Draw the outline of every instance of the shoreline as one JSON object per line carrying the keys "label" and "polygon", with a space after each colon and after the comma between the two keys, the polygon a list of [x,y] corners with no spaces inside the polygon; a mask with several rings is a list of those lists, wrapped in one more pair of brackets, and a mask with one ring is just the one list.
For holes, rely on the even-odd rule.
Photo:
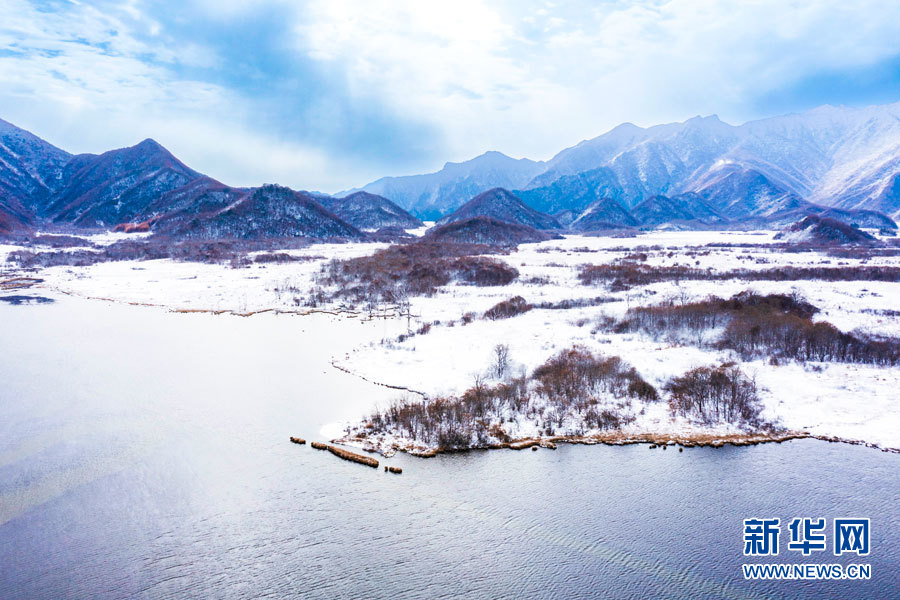
{"label": "shoreline", "polygon": [[[644,443],[652,445],[674,444],[684,447],[706,446],[721,447],[725,445],[744,446],[766,443],[779,443],[793,439],[807,438],[830,442],[864,446],[889,453],[900,453],[900,449],[858,439],[821,433],[793,430],[786,434],[744,433],[731,434],[695,433],[653,433],[628,434],[616,431],[585,436],[552,436],[544,438],[523,438],[468,448],[440,450],[394,440],[388,445],[384,442],[372,442],[364,438],[336,438],[333,442],[362,447],[369,452],[391,452],[402,451],[414,456],[428,457],[446,453],[485,449],[524,449],[566,443],[590,445],[626,445]],[[64,288],[55,283],[31,274],[11,272],[3,283],[23,281],[30,288],[45,288],[62,295],[87,300],[97,300],[111,303],[162,309],[170,313],[226,315],[244,317],[267,313],[300,316],[323,314],[367,321],[372,319],[362,311],[342,309],[332,310],[315,308],[299,309],[289,309],[270,307],[247,311],[224,308],[177,307],[167,303],[145,302],[125,299],[91,295]],[[340,358],[332,357],[329,362],[332,368],[377,386],[427,397],[428,393],[401,385],[384,383],[348,367]]]}
{"label": "shoreline", "polygon": [[[384,451],[380,444],[373,443],[364,437],[342,437],[331,439],[331,443],[354,447],[389,458],[399,451],[420,458],[431,458],[441,454],[449,454],[473,451],[506,449],[521,450],[542,448],[555,449],[558,443],[572,444],[617,446],[647,444],[655,448],[667,446],[696,447],[752,446],[768,443],[782,443],[797,439],[813,439],[826,442],[862,446],[890,454],[900,454],[900,448],[886,447],[863,440],[823,434],[815,434],[803,431],[789,431],[780,434],[754,433],[735,434],[691,433],[649,433],[629,434],[619,431],[611,431],[607,433],[582,436],[557,436],[521,438],[482,446],[442,449],[414,445],[410,443],[403,445],[395,441]],[[332,367],[347,374],[361,379],[373,385],[415,393],[427,398],[429,394],[402,386],[387,384],[375,381],[331,361]]]}
{"label": "shoreline", "polygon": [[557,436],[515,439],[510,441],[466,448],[432,448],[394,443],[386,450],[361,437],[345,437],[333,439],[331,443],[360,448],[365,451],[388,457],[400,452],[419,458],[431,458],[443,454],[452,454],[465,452],[507,449],[516,451],[541,448],[556,449],[558,444],[621,446],[643,444],[649,445],[651,449],[671,446],[684,448],[699,447],[721,448],[727,445],[737,447],[786,442],[799,439],[812,439],[826,442],[862,446],[887,453],[900,454],[900,448],[886,448],[865,441],[831,436],[811,434],[807,432],[788,432],[780,434],[753,433],[743,434],[722,434],[699,433],[693,434],[653,433],[627,434],[620,431],[584,436]]}

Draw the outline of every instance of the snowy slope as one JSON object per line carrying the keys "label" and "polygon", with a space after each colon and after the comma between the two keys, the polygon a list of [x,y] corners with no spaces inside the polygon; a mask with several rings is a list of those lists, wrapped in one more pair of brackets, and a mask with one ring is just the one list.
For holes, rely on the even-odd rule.
{"label": "snowy slope", "polygon": [[[810,111],[748,122],[738,127],[725,123],[715,115],[646,128],[626,123],[602,135],[563,150],[545,163],[517,161],[492,152],[462,164],[449,163],[442,171],[428,175],[382,179],[362,188],[385,196],[405,206],[439,216],[458,206],[462,199],[496,186],[512,188],[529,206],[552,214],[568,209],[579,213],[598,199],[611,198],[630,208],[655,195],[671,196],[699,190],[723,165],[760,174],[772,189],[772,198],[794,197],[818,204],[848,209],[876,209],[896,218],[900,213],[900,103],[862,108],[823,106]],[[716,206],[735,204],[748,195],[748,189],[733,186],[717,191]]]}
{"label": "snowy slope", "polygon": [[491,188],[500,187],[508,189],[521,188],[536,175],[543,171],[543,164],[526,159],[514,159],[493,150],[463,163],[447,162],[440,171],[428,174],[398,177],[385,177],[362,187],[338,194],[342,196],[361,190],[386,197],[424,220],[434,220],[454,210],[473,197]]}

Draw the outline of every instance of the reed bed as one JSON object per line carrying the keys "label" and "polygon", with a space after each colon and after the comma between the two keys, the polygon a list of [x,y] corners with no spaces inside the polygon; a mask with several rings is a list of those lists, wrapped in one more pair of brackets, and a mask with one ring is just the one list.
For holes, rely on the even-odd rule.
{"label": "reed bed", "polygon": [[342,459],[349,461],[354,462],[375,468],[379,466],[378,460],[352,452],[333,446],[325,446],[328,451]]}

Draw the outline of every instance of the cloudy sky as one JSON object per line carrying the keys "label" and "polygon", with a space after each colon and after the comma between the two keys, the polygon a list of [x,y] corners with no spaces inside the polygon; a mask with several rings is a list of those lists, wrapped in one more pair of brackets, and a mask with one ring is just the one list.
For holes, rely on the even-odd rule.
{"label": "cloudy sky", "polygon": [[297,188],[334,191],[362,184],[383,175],[424,172],[495,149],[516,157],[547,159],[560,149],[599,134],[624,121],[648,125],[715,113],[732,123],[828,104],[861,105],[900,101],[900,3],[862,0],[645,1],[619,0],[556,3],[530,0],[376,1],[185,0],[112,2],[80,0],[0,0],[0,116],[70,151],[99,152],[154,137],[191,166],[234,186],[277,182]]}

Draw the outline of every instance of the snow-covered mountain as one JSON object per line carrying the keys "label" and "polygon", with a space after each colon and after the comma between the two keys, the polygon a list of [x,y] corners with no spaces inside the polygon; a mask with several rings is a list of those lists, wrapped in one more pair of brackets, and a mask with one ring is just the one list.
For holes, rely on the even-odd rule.
{"label": "snow-covered mountain", "polygon": [[107,227],[137,219],[145,215],[147,206],[155,199],[166,193],[201,178],[201,174],[189,168],[158,143],[150,138],[132,147],[114,150],[98,155],[85,154],[73,157],[66,165],[64,176],[66,183],[53,200],[46,211],[57,222],[71,223],[86,227]]}
{"label": "snow-covered mountain", "polygon": [[386,198],[366,192],[356,192],[345,197],[316,196],[317,201],[343,220],[359,229],[379,229],[389,227],[395,227],[406,229],[421,227],[423,223]]}
{"label": "snow-covered mountain", "polygon": [[618,201],[611,198],[602,198],[589,205],[583,212],[575,217],[568,227],[575,231],[595,231],[619,227],[632,227],[640,224],[636,218],[621,206]]}
{"label": "snow-covered mountain", "polygon": [[865,232],[841,222],[830,218],[811,215],[790,226],[775,237],[789,243],[821,245],[872,245],[877,243],[876,238]]}
{"label": "snow-covered mountain", "polygon": [[424,237],[425,241],[458,244],[482,244],[491,246],[510,247],[526,243],[532,243],[561,238],[561,236],[551,231],[536,229],[527,225],[499,220],[488,216],[477,216],[440,225],[429,230]]}
{"label": "snow-covered mountain", "polygon": [[[37,228],[54,227],[87,229],[137,226],[141,229],[176,237],[207,238],[227,237],[244,239],[295,237],[359,239],[363,236],[358,229],[321,205],[321,197],[272,185],[251,189],[230,187],[189,168],[151,138],[131,147],[112,150],[99,155],[85,154],[74,156],[7,122],[0,120],[0,236],[19,236]],[[415,227],[421,224],[386,199],[363,194],[350,202],[353,214],[405,219]]]}
{"label": "snow-covered mountain", "polygon": [[336,194],[341,197],[360,190],[386,197],[424,220],[436,220],[454,210],[473,197],[489,189],[498,188],[514,189],[523,187],[544,169],[543,163],[522,159],[514,159],[496,151],[490,151],[468,161],[460,163],[447,162],[439,172],[420,175],[393,177],[385,177],[359,188]]}
{"label": "snow-covered mountain", "polygon": [[[535,209],[554,214],[568,210],[579,214],[600,199],[615,199],[627,210],[654,196],[696,192],[714,207],[735,214],[746,207],[752,215],[771,213],[803,200],[820,205],[851,209],[871,209],[900,217],[900,103],[862,108],[824,106],[806,112],[753,121],[737,126],[724,123],[716,115],[646,128],[626,123],[606,133],[563,150],[545,163],[510,159],[492,152],[466,163],[448,164],[441,171],[427,175],[382,179],[362,188],[386,196],[414,212],[451,210],[476,193],[498,186],[509,188]],[[521,185],[514,184],[531,173],[530,179]],[[479,168],[482,163],[490,163],[490,169]]]}
{"label": "snow-covered mountain", "polygon": [[62,185],[64,168],[70,159],[71,155],[26,131],[0,119],[0,232],[10,232],[28,226],[33,222],[35,214],[43,210],[52,196]]}
{"label": "snow-covered mountain", "polygon": [[[365,194],[352,197],[340,222],[356,231],[348,219],[405,218],[391,202],[421,218],[438,220],[480,194],[495,188],[509,189],[530,208],[554,216],[559,224],[586,231],[618,226],[772,226],[813,213],[850,223],[891,229],[892,223],[880,213],[900,218],[900,103],[862,108],[825,106],[802,113],[764,119],[734,127],[713,116],[645,128],[625,123],[602,135],[564,150],[545,163],[511,157],[492,151],[464,163],[448,163],[437,173],[380,179],[362,188]],[[110,227],[124,223],[176,224],[210,216],[253,194],[253,190],[228,187],[191,169],[153,140],[98,155],[74,156],[5,121],[0,121],[0,234],[14,234],[50,224],[83,228]],[[227,215],[269,222],[277,214],[292,221],[283,228],[273,223],[273,231],[300,231],[305,223],[312,228],[307,235],[344,235],[342,227],[315,217],[296,219],[274,209],[279,199],[299,207],[287,194],[266,194],[267,202],[247,202]],[[327,195],[305,194],[301,202],[329,203]],[[509,219],[511,207],[496,205],[496,218]],[[224,231],[237,223],[229,218],[227,227],[211,227],[208,231]],[[344,199],[359,190],[337,194]]]}
{"label": "snow-covered mountain", "polygon": [[535,210],[524,203],[509,191],[502,188],[493,188],[478,195],[450,214],[437,221],[437,225],[443,225],[476,217],[489,217],[504,222],[525,225],[539,230],[560,228],[560,224],[553,217]]}
{"label": "snow-covered mountain", "polygon": [[225,207],[205,212],[189,211],[190,219],[177,214],[170,214],[160,220],[159,231],[176,238],[209,239],[254,239],[302,237],[360,239],[362,235],[359,230],[337,217],[316,201],[310,193],[298,192],[285,187],[270,184],[241,193],[234,202]]}

